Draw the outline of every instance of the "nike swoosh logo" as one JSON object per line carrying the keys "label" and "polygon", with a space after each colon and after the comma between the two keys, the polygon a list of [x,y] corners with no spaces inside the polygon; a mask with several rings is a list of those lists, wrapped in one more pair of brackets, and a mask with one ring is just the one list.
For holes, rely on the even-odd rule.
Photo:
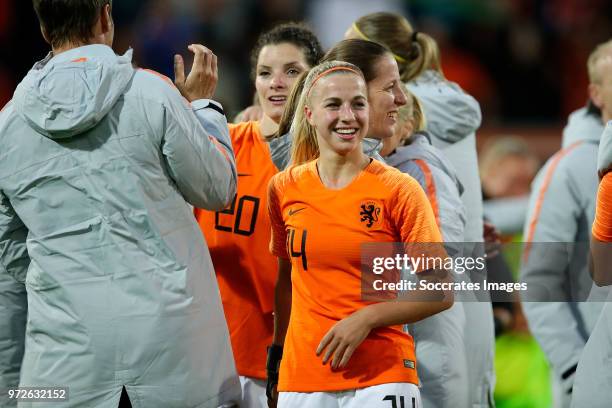
{"label": "nike swoosh logo", "polygon": [[247,176],[251,176],[251,174],[243,173],[237,173],[238,177]]}
{"label": "nike swoosh logo", "polygon": [[301,211],[307,208],[305,207],[300,208],[295,210],[291,209],[289,211],[289,216],[292,216]]}

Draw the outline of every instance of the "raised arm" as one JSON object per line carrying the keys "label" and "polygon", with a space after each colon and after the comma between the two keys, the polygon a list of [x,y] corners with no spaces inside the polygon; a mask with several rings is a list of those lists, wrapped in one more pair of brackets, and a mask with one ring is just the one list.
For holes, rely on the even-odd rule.
{"label": "raised arm", "polygon": [[187,201],[197,207],[209,210],[221,210],[231,202],[236,191],[237,178],[234,157],[225,116],[220,105],[208,99],[214,92],[217,80],[217,71],[216,58],[211,51],[200,45],[193,45],[189,48],[195,54],[193,66],[187,78],[184,77],[182,58],[175,58],[175,67],[176,83],[179,90],[191,104],[184,100],[176,91],[169,93],[164,106],[164,134],[162,140],[162,151],[170,175]]}

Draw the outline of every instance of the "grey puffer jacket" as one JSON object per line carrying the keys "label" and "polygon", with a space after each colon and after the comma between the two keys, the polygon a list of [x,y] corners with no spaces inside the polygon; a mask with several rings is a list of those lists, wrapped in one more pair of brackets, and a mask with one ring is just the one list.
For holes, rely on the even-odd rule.
{"label": "grey puffer jacket", "polygon": [[[38,62],[18,87],[13,99],[0,116],[0,275],[25,283],[29,308],[20,386],[69,386],[69,401],[33,404],[33,406],[92,407],[117,407],[122,387],[126,388],[134,407],[216,407],[239,396],[239,386],[211,259],[187,201],[200,208],[220,210],[232,201],[236,186],[236,170],[225,116],[208,107],[211,101],[201,100],[189,105],[167,79],[157,74],[132,68],[131,51],[117,57],[109,46],[91,45],[70,50]],[[24,408],[34,403],[21,402]]]}
{"label": "grey puffer jacket", "polygon": [[462,199],[466,209],[467,222],[465,232],[465,242],[483,242],[483,208],[476,145],[476,138],[475,133],[481,123],[481,113],[479,104],[473,97],[466,93],[455,83],[445,80],[435,70],[428,70],[407,84],[410,91],[419,98],[423,106],[427,120],[427,131],[431,136],[433,145],[443,151],[446,156],[458,172],[458,176],[465,190]]}
{"label": "grey puffer jacket", "polygon": [[[417,357],[419,364],[419,377],[422,403],[424,408],[445,408],[469,406],[471,397],[469,389],[465,343],[465,312],[462,302],[456,302],[450,309],[408,326],[409,330],[415,341]],[[444,156],[442,152],[431,145],[428,135],[424,132],[413,134],[410,145],[398,147],[394,152],[385,158],[388,164],[413,177],[419,182],[429,199],[448,250],[453,243],[458,243],[458,251],[464,238],[465,218],[465,210],[460,197],[463,192],[463,188],[452,165]]]}
{"label": "grey puffer jacket", "polygon": [[[406,85],[418,97],[423,106],[427,120],[427,131],[432,137],[432,144],[443,152],[457,170],[459,179],[465,190],[461,197],[466,210],[466,227],[464,233],[465,243],[476,243],[470,248],[464,244],[464,255],[469,256],[483,256],[483,248],[480,244],[483,240],[483,206],[476,146],[476,132],[481,122],[481,113],[479,104],[473,97],[463,91],[459,85],[446,80],[435,70],[427,70]],[[490,302],[465,302],[464,306],[466,318],[466,344],[469,361],[470,392],[472,399],[471,408],[491,407],[495,377],[493,368],[494,340],[493,317]],[[473,277],[482,280],[485,276]]]}
{"label": "grey puffer jacket", "polygon": [[411,176],[417,180],[427,194],[430,202],[435,203],[434,212],[438,219],[440,228],[445,242],[464,242],[464,231],[466,220],[465,209],[460,198],[464,191],[454,168],[447,158],[437,149],[432,146],[426,133],[417,133],[412,136],[413,140],[410,145],[398,147],[395,152],[386,157],[385,161],[390,165]]}
{"label": "grey puffer jacket", "polygon": [[[565,134],[576,141],[553,155],[539,172],[533,182],[528,214],[524,229],[525,246],[521,268],[521,278],[527,285],[529,291],[521,293],[524,311],[531,331],[545,353],[568,399],[572,388],[575,370],[583,348],[600,314],[607,291],[595,286],[588,271],[588,245],[595,209],[595,204],[598,182],[596,162],[600,133],[587,133],[579,130],[579,134]],[[574,125],[573,130],[582,129]]]}

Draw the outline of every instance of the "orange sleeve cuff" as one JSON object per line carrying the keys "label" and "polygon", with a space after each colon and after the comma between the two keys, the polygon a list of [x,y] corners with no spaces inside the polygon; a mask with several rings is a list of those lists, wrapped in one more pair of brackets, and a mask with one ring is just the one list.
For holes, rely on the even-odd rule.
{"label": "orange sleeve cuff", "polygon": [[608,172],[603,178],[599,186],[597,197],[597,202],[595,218],[592,229],[592,233],[593,237],[602,242],[612,242],[612,172]]}

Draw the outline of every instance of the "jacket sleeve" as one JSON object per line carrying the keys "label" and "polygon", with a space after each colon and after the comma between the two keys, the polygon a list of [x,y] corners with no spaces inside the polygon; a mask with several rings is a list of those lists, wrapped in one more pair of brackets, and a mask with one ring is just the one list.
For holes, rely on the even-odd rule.
{"label": "jacket sleeve", "polygon": [[[444,175],[432,169],[422,160],[418,165],[416,161],[412,160],[402,165],[401,170],[411,176],[420,184],[428,199],[437,218],[439,227],[445,243],[459,243],[463,241],[465,225],[466,223],[465,210],[457,188],[450,178],[443,179]],[[430,178],[425,175],[424,168],[430,170]]]}
{"label": "jacket sleeve", "polygon": [[26,247],[27,229],[15,212],[7,197],[0,190],[0,275],[8,274],[17,281],[23,283],[25,279],[30,260]]}
{"label": "jacket sleeve", "polygon": [[5,390],[19,386],[21,364],[23,357],[25,341],[25,332],[27,317],[27,298],[24,284],[16,281],[13,277],[5,273],[0,273],[0,391],[0,407],[16,407],[18,402],[14,399],[10,400]]}
{"label": "jacket sleeve", "polygon": [[598,153],[598,157],[597,168],[601,176],[603,176],[603,173],[612,169],[612,121],[609,121],[604,129],[600,142]]}
{"label": "jacket sleeve", "polygon": [[566,391],[570,392],[573,382],[573,372],[585,344],[568,291],[567,285],[571,280],[569,274],[572,243],[576,240],[579,218],[582,214],[581,203],[570,174],[560,166],[555,168],[554,155],[547,165],[543,167],[533,184],[524,232],[525,240],[521,270],[521,280],[527,284],[529,294],[521,293],[523,308],[531,331],[542,348]]}
{"label": "jacket sleeve", "polygon": [[[26,247],[27,230],[14,211],[7,197],[0,190],[0,390],[17,387],[19,383],[20,368],[24,350],[24,341],[27,313],[27,300],[24,282],[30,261]],[[7,393],[3,390],[0,396],[0,406],[16,406],[16,400],[9,400]]]}
{"label": "jacket sleeve", "polygon": [[162,152],[171,177],[186,200],[196,207],[214,211],[223,209],[231,202],[236,192],[237,178],[234,154],[232,148],[226,119],[222,111],[214,102],[207,100],[194,101],[189,107],[177,92],[174,98],[168,98],[164,108],[164,132],[162,140]]}

